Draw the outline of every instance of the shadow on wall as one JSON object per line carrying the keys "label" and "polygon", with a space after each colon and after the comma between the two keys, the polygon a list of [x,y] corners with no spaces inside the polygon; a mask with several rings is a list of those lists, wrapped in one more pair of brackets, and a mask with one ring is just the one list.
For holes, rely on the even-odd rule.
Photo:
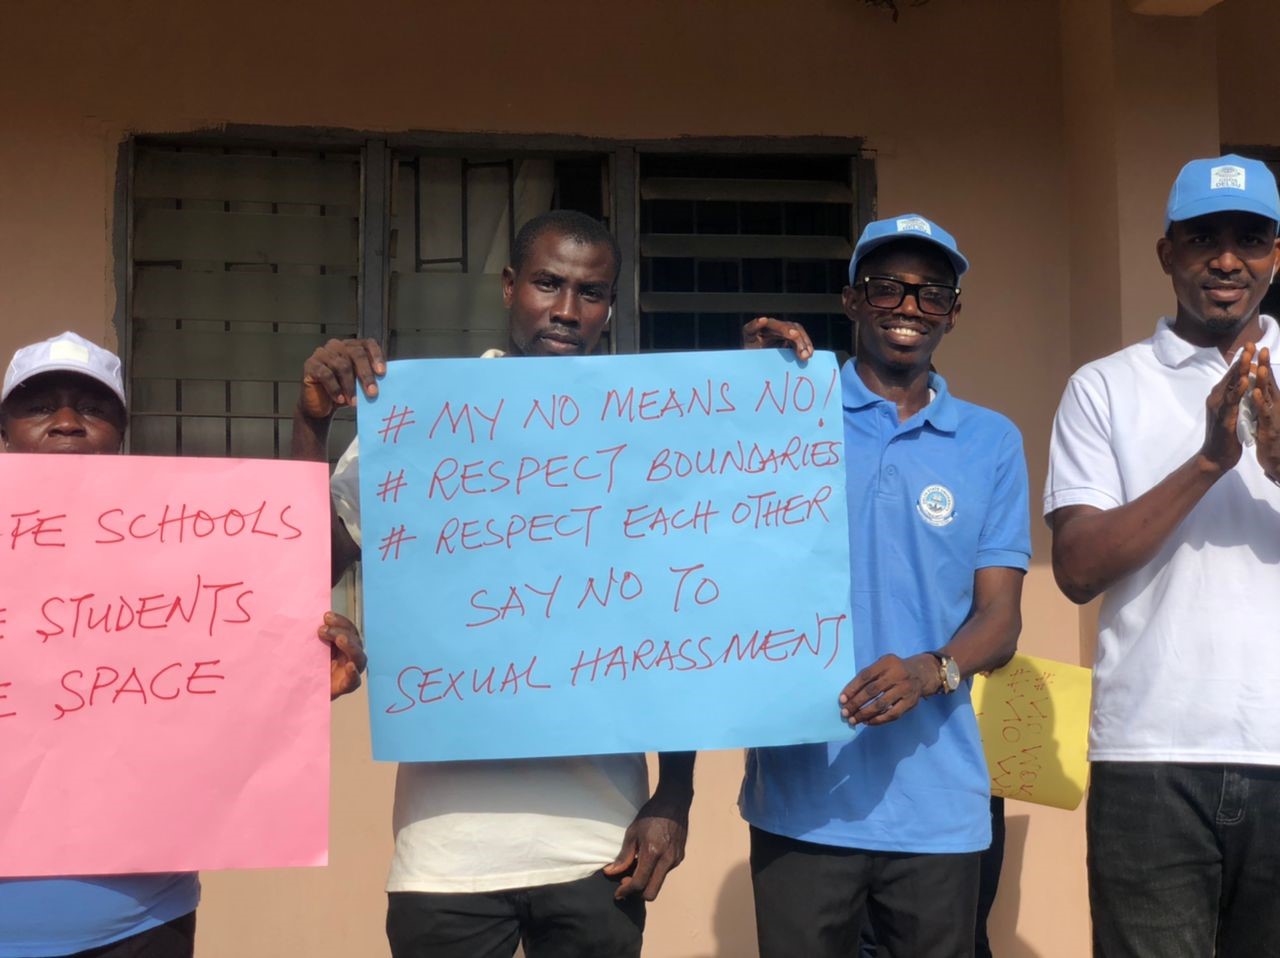
{"label": "shadow on wall", "polygon": [[1027,815],[1007,815],[1004,860],[997,897],[990,916],[988,926],[992,954],[998,958],[1048,958],[1017,936],[1017,924],[1021,901],[1021,884],[1030,819]]}
{"label": "shadow on wall", "polygon": [[758,958],[753,901],[749,864],[744,861],[736,864],[727,874],[717,897],[713,920],[714,950],[710,952],[696,951],[680,958]]}
{"label": "shadow on wall", "polygon": [[713,926],[716,944],[716,949],[712,958],[754,958],[758,955],[752,890],[749,864],[744,861],[735,865],[726,876],[717,899]]}

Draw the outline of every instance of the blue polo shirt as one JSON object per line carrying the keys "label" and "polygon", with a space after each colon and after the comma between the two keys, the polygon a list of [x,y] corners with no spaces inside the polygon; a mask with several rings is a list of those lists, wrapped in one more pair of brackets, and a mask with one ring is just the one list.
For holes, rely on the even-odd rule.
{"label": "blue polo shirt", "polygon": [[194,911],[199,903],[200,887],[196,873],[182,873],[70,878],[0,879],[0,958],[23,958],[70,955],[131,937]]}
{"label": "blue polo shirt", "polygon": [[[866,389],[850,360],[842,372],[852,584],[853,639],[860,670],[889,652],[904,657],[942,648],[972,613],[974,573],[985,566],[1027,569],[1030,553],[1027,475],[1020,434],[1005,416],[951,397],[941,376],[929,376],[934,400],[906,422],[898,423],[896,406]],[[984,850],[990,843],[989,780],[967,681],[954,694],[929,696],[896,722],[876,727],[860,727],[849,739],[833,743],[749,750],[739,809],[749,823],[768,832],[825,845],[889,852],[954,853]]]}

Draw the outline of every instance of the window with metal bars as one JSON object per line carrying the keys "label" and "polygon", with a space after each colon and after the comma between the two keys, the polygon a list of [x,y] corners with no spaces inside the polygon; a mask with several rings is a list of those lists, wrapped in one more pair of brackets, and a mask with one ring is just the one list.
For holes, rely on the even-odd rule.
{"label": "window with metal bars", "polygon": [[[133,143],[126,341],[132,417],[131,449],[134,453],[271,457],[287,455],[293,403],[303,359],[328,337],[374,336],[393,358],[473,355],[506,342],[500,275],[516,231],[529,218],[548,209],[573,208],[606,221],[619,240],[623,258],[609,351],[734,348],[743,322],[763,312],[804,323],[819,347],[847,350],[850,336],[838,299],[852,238],[870,209],[867,161],[859,159],[857,141],[768,141],[767,151],[748,141],[607,142],[574,138],[435,137],[379,140],[323,133],[314,149],[277,146],[254,130],[243,143],[142,137]],[[355,429],[348,412],[335,421],[330,455],[339,455]]]}
{"label": "window with metal bars", "polygon": [[[138,454],[273,457],[287,455],[292,411],[303,360],[326,337],[354,335],[357,317],[357,261],[360,190],[359,153],[237,149],[228,147],[139,143],[134,152],[130,322],[131,451]],[[334,425],[338,442],[354,433],[349,415]]]}
{"label": "window with metal bars", "polygon": [[641,153],[639,161],[640,233],[640,345],[642,350],[677,350],[737,347],[743,323],[763,313],[803,324],[819,348],[848,351],[851,331],[839,303],[859,210],[855,159],[847,155],[694,155]]}
{"label": "window with metal bars", "polygon": [[603,156],[567,157],[541,156],[461,156],[399,151],[392,158],[394,174],[390,226],[390,284],[387,351],[394,358],[478,355],[487,349],[506,347],[507,335],[500,274],[509,261],[511,244],[521,224],[550,209],[574,209],[610,223],[611,210],[605,192],[607,158]]}

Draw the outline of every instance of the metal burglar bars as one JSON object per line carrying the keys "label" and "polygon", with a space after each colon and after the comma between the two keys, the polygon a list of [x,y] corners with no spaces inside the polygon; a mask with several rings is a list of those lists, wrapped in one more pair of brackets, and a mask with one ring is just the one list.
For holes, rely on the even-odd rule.
{"label": "metal burglar bars", "polygon": [[[131,451],[138,454],[273,457],[287,455],[291,418],[302,361],[328,336],[352,336],[357,328],[357,260],[360,189],[359,152],[313,152],[139,143],[135,150],[133,186],[132,291],[130,306]],[[349,416],[335,424],[333,449],[339,453],[355,430]]]}
{"label": "metal burglar bars", "polygon": [[507,340],[500,271],[509,263],[510,247],[518,228],[532,217],[553,208],[575,209],[609,222],[610,206],[604,192],[606,158],[600,156],[470,155],[400,152],[393,159],[395,175],[392,193],[389,352],[395,358],[478,355],[488,348],[504,348]]}
{"label": "metal burglar bars", "polygon": [[847,351],[851,344],[849,322],[843,314],[838,291],[847,283],[846,271],[859,214],[855,158],[849,155],[696,155],[640,153],[639,193],[641,204],[640,349],[647,350],[737,348],[742,323],[764,313],[804,324],[817,347]]}
{"label": "metal burglar bars", "polygon": [[[804,323],[818,347],[847,350],[851,337],[838,300],[853,237],[872,212],[872,168],[853,139],[621,142],[577,138],[429,135],[369,139],[358,134],[248,130],[211,139],[145,138],[132,143],[131,218],[127,343],[131,396],[131,449],[134,453],[269,457],[288,455],[289,425],[302,361],[328,337],[373,336],[383,341],[391,357],[473,356],[506,342],[500,275],[519,225],[547,209],[576,209],[603,220],[615,231],[623,256],[608,351],[736,348],[742,323],[763,312]],[[339,454],[355,430],[348,411],[334,425],[331,455]]]}

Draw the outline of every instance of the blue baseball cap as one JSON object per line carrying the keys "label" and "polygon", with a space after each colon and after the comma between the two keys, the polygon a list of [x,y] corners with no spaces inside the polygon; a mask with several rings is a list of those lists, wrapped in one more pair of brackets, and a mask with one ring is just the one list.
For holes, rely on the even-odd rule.
{"label": "blue baseball cap", "polygon": [[1263,162],[1233,154],[1218,157],[1192,160],[1183,167],[1173,184],[1166,207],[1165,230],[1173,222],[1219,212],[1244,212],[1256,214],[1280,223],[1280,198],[1275,177]]}
{"label": "blue baseball cap", "polygon": [[936,245],[945,253],[955,269],[957,285],[960,277],[970,268],[967,259],[960,253],[955,238],[948,232],[927,218],[918,214],[909,213],[872,222],[866,226],[856,244],[849,266],[849,281],[852,286],[857,283],[856,269],[860,260],[875,249],[888,243],[908,239],[918,240]]}

